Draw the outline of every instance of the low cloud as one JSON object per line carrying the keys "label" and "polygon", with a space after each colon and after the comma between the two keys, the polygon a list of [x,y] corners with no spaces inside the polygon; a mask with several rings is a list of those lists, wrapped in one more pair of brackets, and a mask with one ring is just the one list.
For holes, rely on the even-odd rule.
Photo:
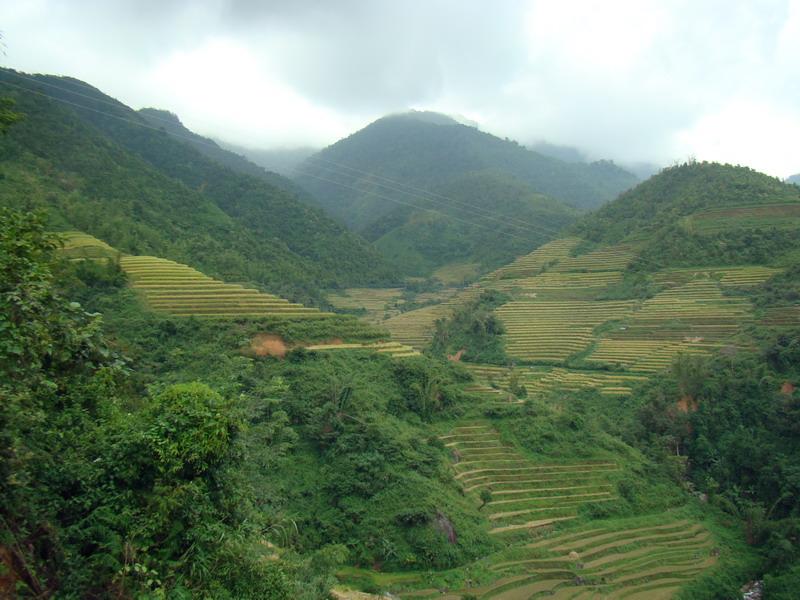
{"label": "low cloud", "polygon": [[543,139],[584,148],[591,156],[668,163],[689,156],[747,164],[781,177],[800,170],[794,149],[800,128],[800,0],[704,2],[640,0],[548,2],[541,0],[483,3],[452,0],[269,2],[221,0],[206,2],[121,2],[35,0],[0,6],[0,25],[6,45],[5,66],[27,71],[62,73],[79,77],[135,107],[154,106],[174,111],[194,130],[246,146],[327,145],[384,114],[413,107],[460,114],[479,123],[482,129],[525,142]]}

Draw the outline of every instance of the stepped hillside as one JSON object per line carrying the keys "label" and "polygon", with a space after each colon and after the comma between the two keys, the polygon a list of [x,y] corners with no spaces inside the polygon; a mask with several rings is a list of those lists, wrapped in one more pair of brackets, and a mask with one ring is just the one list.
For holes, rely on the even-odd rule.
{"label": "stepped hillside", "polygon": [[190,264],[224,279],[255,282],[276,293],[305,301],[319,301],[319,287],[373,283],[392,279],[393,271],[369,244],[333,222],[323,212],[304,203],[298,194],[260,178],[240,174],[206,157],[190,145],[150,126],[141,115],[88,85],[73,79],[48,76],[29,76],[2,69],[0,73],[0,92],[16,101],[15,109],[26,117],[0,141],[4,182],[1,202],[22,208],[47,208],[54,228],[78,229],[100,237],[125,252],[156,255]]}
{"label": "stepped hillside", "polygon": [[574,218],[575,211],[567,206],[590,207],[602,203],[637,182],[635,177],[610,163],[572,164],[539,154],[434,113],[413,113],[383,118],[307,159],[298,170],[296,180],[312,194],[328,212],[364,235],[411,273],[427,275],[434,269],[450,262],[478,263],[484,272],[550,239]]}
{"label": "stepped hillside", "polygon": [[574,231],[591,242],[607,244],[622,243],[640,243],[644,270],[650,269],[655,264],[663,266],[684,266],[726,264],[765,264],[800,247],[796,232],[800,219],[800,189],[748,168],[710,163],[691,163],[667,169],[626,193],[580,222]]}
{"label": "stepped hillside", "polygon": [[[587,237],[570,236],[554,240],[483,277],[474,285],[437,304],[391,316],[384,322],[396,338],[423,350],[432,342],[448,355],[470,356],[479,353],[468,345],[478,339],[436,329],[435,322],[466,310],[489,310],[500,325],[504,358],[495,365],[468,365],[483,387],[475,388],[491,394],[522,386],[529,392],[594,388],[604,395],[629,395],[640,382],[669,368],[680,355],[711,356],[722,350],[753,347],[752,327],[784,327],[797,318],[796,270],[800,219],[800,190],[752,170],[720,164],[687,164],[661,172],[581,222],[575,229]],[[487,292],[500,294],[501,303],[478,309],[468,307]]]}

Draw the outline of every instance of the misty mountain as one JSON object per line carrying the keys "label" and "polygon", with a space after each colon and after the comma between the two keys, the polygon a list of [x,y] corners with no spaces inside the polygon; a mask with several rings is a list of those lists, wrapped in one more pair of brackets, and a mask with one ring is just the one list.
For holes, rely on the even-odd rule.
{"label": "misty mountain", "polygon": [[796,185],[800,185],[800,173],[788,177],[787,180],[788,183],[792,183]]}
{"label": "misty mountain", "polygon": [[262,167],[268,171],[280,174],[286,177],[293,177],[296,168],[308,157],[319,151],[319,149],[310,147],[258,149],[240,146],[221,140],[215,140],[219,146],[234,153],[245,157],[250,161]]}
{"label": "misty mountain", "polygon": [[[545,194],[580,208],[595,208],[638,182],[635,176],[607,161],[585,164],[572,164],[531,151],[510,140],[504,140],[475,128],[459,124],[452,118],[440,115],[437,123],[432,123],[430,113],[406,113],[382,118],[311,157],[301,167],[297,180],[314,194],[323,206],[345,222],[358,228],[387,210],[386,201],[375,197],[365,200],[346,187],[363,183],[368,174],[386,177],[406,184],[425,188],[441,184],[467,173],[491,169],[506,173],[529,185],[533,191]],[[333,179],[336,183],[326,182],[318,178]]]}
{"label": "misty mountain", "polygon": [[588,163],[589,160],[585,153],[577,148],[570,146],[553,144],[545,141],[541,141],[525,146],[530,150],[546,156],[552,157],[565,162],[574,163]]}
{"label": "misty mountain", "polygon": [[258,282],[270,290],[300,299],[318,298],[319,287],[370,283],[393,278],[393,271],[370,245],[331,220],[320,209],[307,205],[288,180],[285,186],[274,185],[263,177],[244,175],[209,158],[196,148],[201,139],[173,121],[173,134],[152,127],[146,117],[77,79],[42,75],[22,78],[10,70],[0,70],[0,93],[16,101],[16,110],[24,114],[24,120],[0,141],[4,181],[2,203],[13,203],[24,197],[27,208],[47,207],[55,229],[80,229],[100,238],[127,253],[158,255],[188,263],[226,279]]}
{"label": "misty mountain", "polygon": [[387,116],[308,158],[298,169],[296,180],[332,215],[364,235],[393,258],[403,257],[402,264],[416,274],[424,274],[434,267],[452,261],[471,261],[492,268],[520,253],[527,252],[558,234],[559,229],[576,217],[576,207],[594,207],[636,183],[636,177],[611,163],[571,164],[529,150],[512,141],[500,139],[447,116],[426,112],[412,112]]}

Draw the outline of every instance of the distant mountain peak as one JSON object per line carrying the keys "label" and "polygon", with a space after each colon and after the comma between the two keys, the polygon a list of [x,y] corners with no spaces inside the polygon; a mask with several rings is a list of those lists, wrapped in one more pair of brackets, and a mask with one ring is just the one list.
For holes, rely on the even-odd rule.
{"label": "distant mountain peak", "polygon": [[436,125],[459,125],[463,124],[456,117],[433,111],[419,110],[412,109],[410,110],[396,113],[392,113],[382,117],[379,121],[386,119],[408,119]]}

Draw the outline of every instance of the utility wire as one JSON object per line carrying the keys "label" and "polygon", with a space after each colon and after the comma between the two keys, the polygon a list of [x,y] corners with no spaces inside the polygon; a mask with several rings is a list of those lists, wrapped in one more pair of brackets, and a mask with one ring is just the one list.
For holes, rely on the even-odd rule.
{"label": "utility wire", "polygon": [[[555,230],[550,230],[544,226],[537,225],[518,219],[494,213],[489,209],[473,205],[435,193],[423,191],[431,195],[427,196],[400,188],[378,181],[371,181],[373,184],[389,190],[428,202],[436,202],[439,208],[444,208],[444,204],[447,200],[454,204],[461,204],[468,208],[461,209],[477,218],[493,220],[502,225],[541,234],[554,234]],[[328,166],[322,166],[312,165],[335,174],[351,177],[353,175]],[[357,170],[358,172],[374,178],[388,179],[365,171]],[[309,157],[306,161],[315,161],[316,157]],[[477,210],[481,210],[489,214],[480,214]],[[358,190],[367,193],[375,193],[367,190]],[[511,222],[511,220],[518,221],[523,224]],[[398,182],[397,185],[406,185]],[[296,167],[294,173],[298,173]],[[307,176],[307,172],[301,174]]]}
{"label": "utility wire", "polygon": [[[456,203],[460,203],[475,209],[491,212],[490,209],[480,207],[398,181],[319,157],[309,157],[315,160],[323,161],[351,171],[357,172],[401,186],[419,190],[427,195],[416,194],[384,185],[388,189],[427,201],[431,201],[430,195]],[[158,132],[164,132],[163,128],[110,113],[74,102],[22,85],[0,80],[0,84],[6,85],[45,97],[51,100],[89,111]],[[5,70],[5,74],[28,80],[39,85],[45,85],[86,99],[116,107],[126,107],[121,103],[117,103],[86,95],[36,78]],[[457,220],[469,225],[476,226],[495,232],[494,228],[447,214],[433,208],[418,205],[373,192],[369,192],[378,197],[395,203],[433,212],[450,219]],[[207,142],[199,136],[191,137],[175,132],[168,132],[168,135],[201,145],[220,150],[220,146],[213,142]],[[298,174],[354,190],[363,193],[365,190],[307,172],[301,172],[295,169]],[[527,224],[528,228],[533,231],[533,227],[538,227],[539,233],[544,232],[556,236],[560,235],[561,231],[529,223],[513,217],[508,217]],[[472,215],[481,218],[492,218],[507,226],[518,226],[500,221],[497,217],[472,213]],[[505,235],[530,242],[530,239],[510,233],[502,233]],[[92,86],[78,81],[73,83],[94,91]],[[635,258],[639,261],[661,266],[652,261],[647,261],[640,257]],[[159,117],[152,117],[172,125],[173,122]],[[335,173],[334,169],[327,167],[330,171]]]}
{"label": "utility wire", "polygon": [[[161,128],[141,122],[93,108],[17,84],[6,81],[1,83],[48,98],[55,101],[122,121],[158,132],[162,132]],[[454,219],[470,225],[478,226],[494,231],[495,229],[476,222],[466,220],[429,207],[421,206],[379,194],[374,194],[380,198],[422,210],[429,210],[445,217]],[[169,132],[169,135],[220,150],[219,145],[176,133]],[[309,173],[300,174],[329,182],[363,193],[364,190],[329,179],[319,177]],[[58,88],[62,91],[93,100],[94,98],[63,88]],[[427,201],[431,200],[418,194],[411,194],[402,190],[394,190]],[[530,242],[531,240],[522,236],[505,233],[507,235]],[[471,216],[483,219],[490,218],[486,215],[477,214],[473,213]],[[505,223],[496,218],[493,218],[506,226],[521,227],[510,223]],[[43,83],[33,78],[26,78],[38,83]],[[554,236],[559,233],[553,231]],[[109,101],[105,104],[114,104]],[[57,87],[50,83],[52,87]]]}

